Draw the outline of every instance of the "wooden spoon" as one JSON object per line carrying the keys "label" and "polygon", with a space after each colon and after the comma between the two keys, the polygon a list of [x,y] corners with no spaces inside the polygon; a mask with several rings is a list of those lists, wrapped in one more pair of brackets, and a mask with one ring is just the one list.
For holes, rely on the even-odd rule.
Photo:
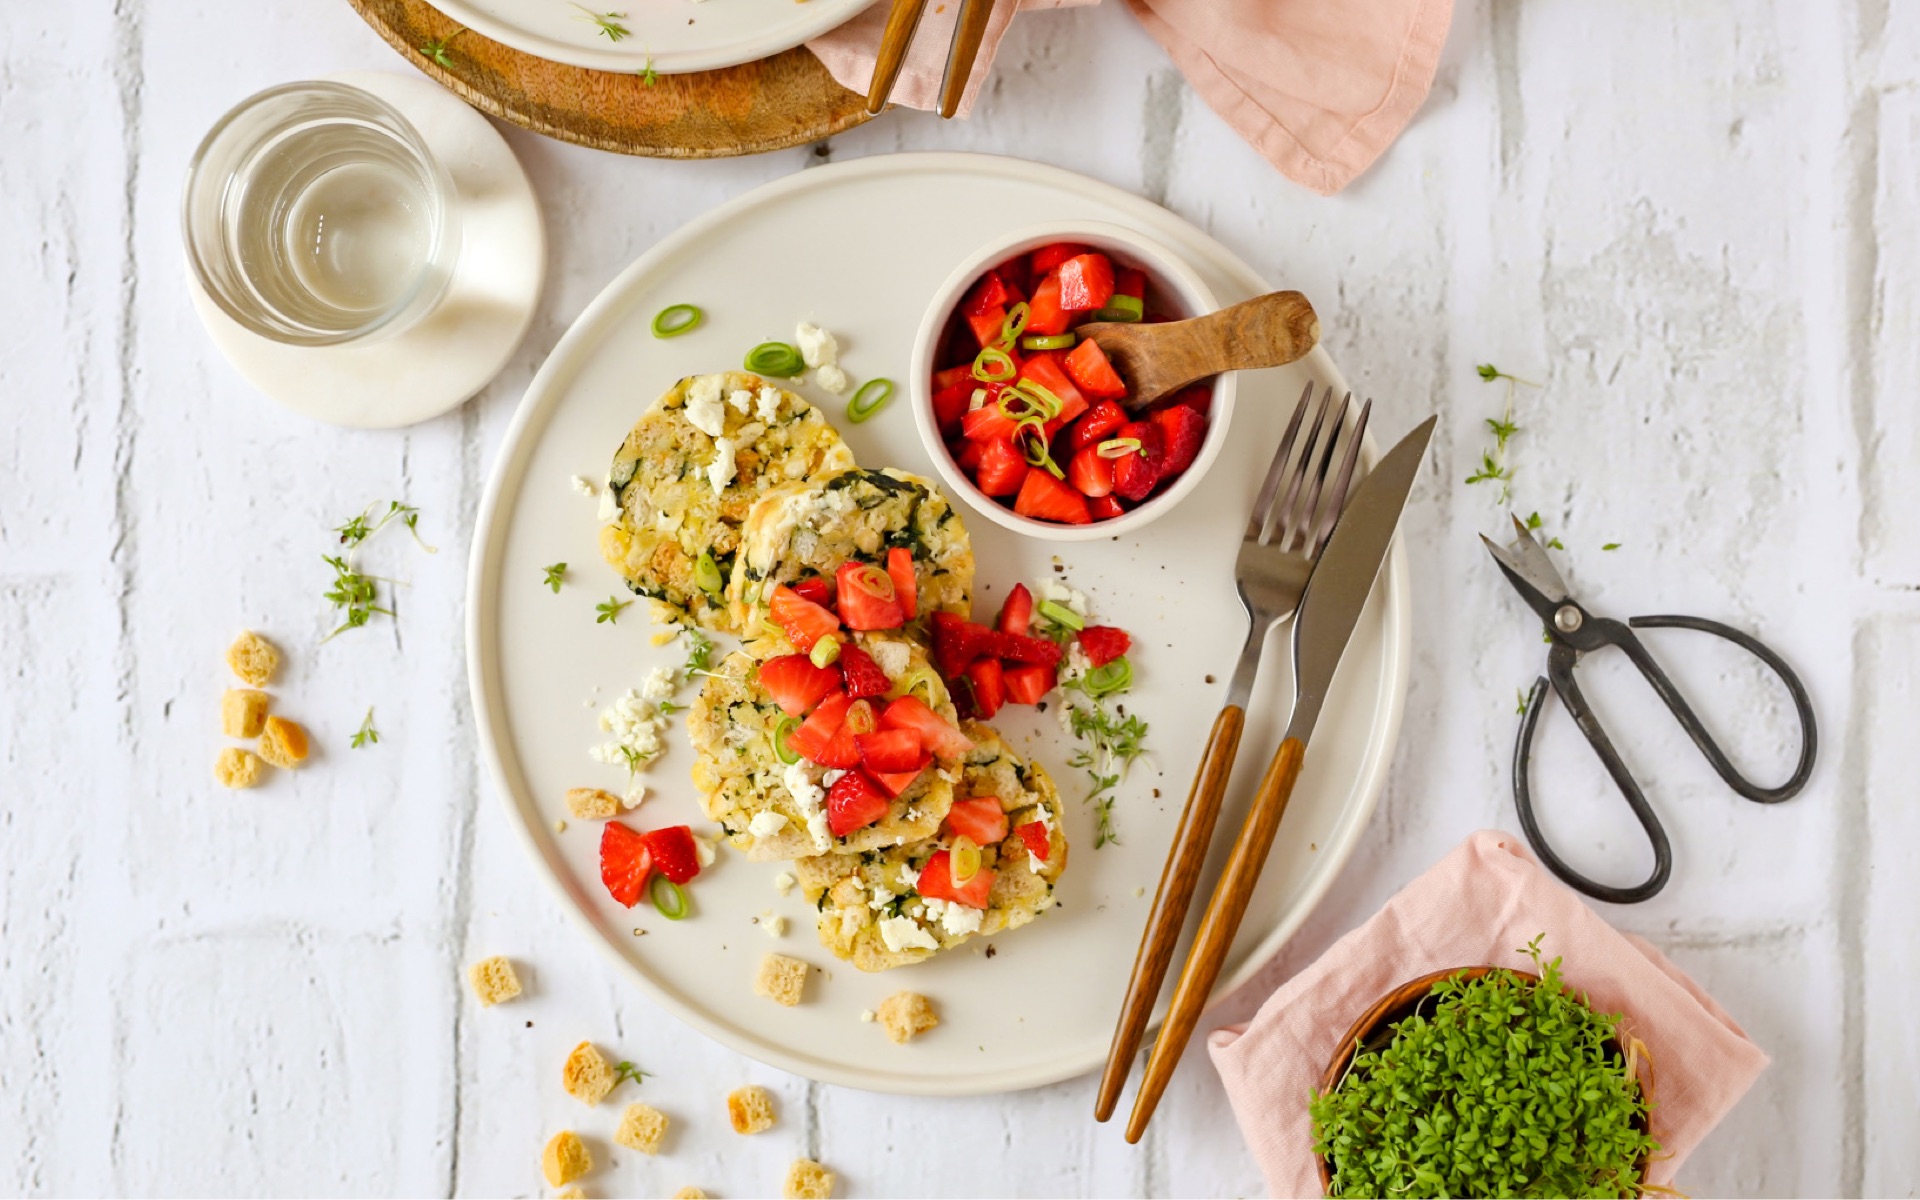
{"label": "wooden spoon", "polygon": [[1129,388],[1125,406],[1140,408],[1199,379],[1226,371],[1263,368],[1289,364],[1303,357],[1317,344],[1321,326],[1308,300],[1296,290],[1266,294],[1197,318],[1165,323],[1092,323],[1078,327],[1078,336],[1095,341]]}

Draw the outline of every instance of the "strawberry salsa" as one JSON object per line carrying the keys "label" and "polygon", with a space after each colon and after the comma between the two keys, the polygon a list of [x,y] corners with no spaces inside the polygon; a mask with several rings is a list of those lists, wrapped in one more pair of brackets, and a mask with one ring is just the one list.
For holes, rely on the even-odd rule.
{"label": "strawberry salsa", "polygon": [[1089,322],[1157,321],[1145,274],[1087,246],[1057,242],[993,267],[969,290],[948,324],[932,382],[932,411],[949,453],[982,491],[1026,517],[1066,524],[1085,524],[1123,515],[1175,480],[1193,464],[1205,439],[1213,391],[1210,383],[1195,384],[1137,414],[1128,410],[1126,385],[1094,341],[1080,338],[1076,330]]}

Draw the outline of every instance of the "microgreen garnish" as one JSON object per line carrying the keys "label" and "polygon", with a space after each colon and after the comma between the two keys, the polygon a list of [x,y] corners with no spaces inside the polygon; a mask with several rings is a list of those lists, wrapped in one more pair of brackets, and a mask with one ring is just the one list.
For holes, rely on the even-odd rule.
{"label": "microgreen garnish", "polygon": [[[1525,522],[1528,531],[1540,530],[1543,526],[1543,522],[1538,512],[1531,512]],[[1555,535],[1547,539],[1545,545],[1551,548],[1565,550],[1564,543]]]}
{"label": "microgreen garnish", "polygon": [[611,11],[603,13],[594,12],[575,2],[572,6],[577,9],[598,28],[599,32],[613,42],[617,42],[631,35],[631,31],[620,21],[629,14],[619,11]]}
{"label": "microgreen garnish", "polygon": [[1618,542],[1610,542],[1604,544],[1601,549],[1608,552],[1615,551],[1621,548],[1622,543]]}
{"label": "microgreen garnish", "polygon": [[1498,379],[1506,379],[1513,383],[1529,386],[1540,386],[1531,381],[1519,378],[1501,370],[1491,363],[1484,363],[1476,366],[1476,372],[1483,381],[1491,382]]}
{"label": "microgreen garnish", "polygon": [[633,601],[622,601],[615,597],[611,597],[606,601],[596,606],[595,610],[597,614],[596,623],[604,623],[615,624],[623,608],[630,606]]}
{"label": "microgreen garnish", "polygon": [[1500,379],[1507,380],[1505,404],[1502,416],[1498,418],[1487,418],[1485,422],[1494,439],[1493,448],[1483,451],[1480,464],[1466,480],[1468,484],[1496,482],[1500,485],[1498,503],[1505,505],[1512,497],[1513,470],[1508,461],[1508,447],[1512,438],[1521,431],[1514,418],[1515,385],[1540,386],[1502,371],[1488,363],[1476,366],[1476,371],[1482,379],[1489,382]]}
{"label": "microgreen garnish", "polygon": [[654,66],[653,58],[649,52],[644,68],[638,73],[644,86],[652,87],[658,83],[659,76]]}
{"label": "microgreen garnish", "polygon": [[656,706],[658,712],[664,716],[669,716],[688,707],[684,705],[668,700],[659,702]]}
{"label": "microgreen garnish", "polygon": [[417,529],[419,511],[416,507],[389,500],[385,511],[376,518],[373,514],[380,505],[377,501],[336,528],[341,544],[351,549],[358,547],[395,519],[399,519],[408,529],[418,544],[429,553],[437,553],[437,549],[424,543],[419,537]]}
{"label": "microgreen garnish", "polygon": [[1517,699],[1516,710],[1516,715],[1524,715],[1528,706],[1528,695],[1526,689],[1516,689],[1516,695]]}
{"label": "microgreen garnish", "polygon": [[683,636],[687,639],[688,647],[687,659],[683,669],[686,676],[690,678],[696,675],[710,673],[710,659],[713,643],[701,630],[686,627]]}
{"label": "microgreen garnish", "polygon": [[323,556],[323,560],[335,569],[334,585],[322,595],[336,610],[344,611],[343,623],[329,634],[327,640],[349,629],[364,626],[375,613],[394,616],[393,609],[378,604],[377,578],[360,574],[345,556]]}
{"label": "microgreen garnish", "polygon": [[1560,981],[1560,958],[1543,962],[1538,937],[1521,952],[1532,958],[1539,980],[1500,968],[1474,981],[1455,976],[1433,986],[1431,1004],[1397,1023],[1387,1046],[1359,1050],[1336,1088],[1310,1100],[1316,1153],[1329,1159],[1332,1196],[1571,1195],[1640,1195],[1642,1166],[1660,1147],[1642,1127],[1651,1104],[1637,1077],[1644,1046],[1621,1028],[1621,1016],[1596,1013]]}
{"label": "microgreen garnish", "polygon": [[451,69],[455,66],[448,51],[454,39],[467,31],[464,27],[459,27],[446,36],[423,43],[419,48],[421,53],[444,69]]}
{"label": "microgreen garnish", "polygon": [[562,561],[543,568],[544,584],[550,588],[552,592],[556,594],[560,592],[567,567],[567,563]]}
{"label": "microgreen garnish", "polygon": [[616,1085],[622,1082],[631,1081],[638,1085],[652,1072],[644,1072],[634,1063],[630,1061],[622,1061],[614,1065],[615,1079]]}

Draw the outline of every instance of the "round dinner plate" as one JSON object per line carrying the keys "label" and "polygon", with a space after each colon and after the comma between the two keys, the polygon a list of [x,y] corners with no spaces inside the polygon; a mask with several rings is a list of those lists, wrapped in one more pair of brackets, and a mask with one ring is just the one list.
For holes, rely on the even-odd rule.
{"label": "round dinner plate", "polygon": [[[1196,227],[1136,196],[1054,167],[974,154],[891,155],[808,170],[761,187],[693,221],[633,263],[583,312],[535,377],[513,420],[481,505],[472,552],[468,604],[469,675],[483,752],[512,822],[569,909],[657,1003],[740,1053],[817,1080],[885,1091],[929,1094],[979,1093],[1038,1086],[1082,1073],[1102,1063],[1172,832],[1247,626],[1231,580],[1240,531],[1286,417],[1308,379],[1345,386],[1322,350],[1295,366],[1243,376],[1229,445],[1181,506],[1132,538],[1064,545],[1025,540],[965,508],[977,561],[975,615],[990,617],[1012,584],[1059,577],[1087,594],[1096,619],[1133,632],[1136,681],[1125,707],[1148,722],[1151,759],[1137,763],[1112,809],[1119,842],[1096,848],[1085,773],[1067,765],[1075,747],[1053,713],[1008,706],[993,723],[1060,783],[1071,852],[1055,910],[1027,926],[893,972],[867,976],[817,944],[810,905],[772,886],[783,864],[753,862],[727,848],[688,888],[695,914],[679,923],[614,903],[598,880],[596,823],[554,830],[570,786],[621,787],[624,771],[592,762],[597,711],[660,665],[680,666],[683,649],[656,645],[643,601],[612,624],[596,624],[594,605],[626,590],[597,554],[598,506],[569,487],[574,474],[598,481],[637,415],[680,376],[737,368],[746,350],[810,320],[838,334],[849,375],[901,379],[925,302],[955,264],[1012,223],[1088,219],[1132,225],[1188,257],[1224,305],[1268,290],[1256,274]],[[1299,927],[1351,852],[1383,784],[1403,709],[1409,657],[1409,594],[1404,556],[1396,544],[1337,672],[1297,789],[1215,994],[1244,982]],[[1210,878],[1278,741],[1291,700],[1289,638],[1269,637]],[[935,476],[903,394],[864,425],[845,421],[843,401],[807,386],[862,463]],[[677,716],[631,823],[643,829],[683,822],[710,833],[688,773],[694,757]],[[902,1048],[857,1015],[904,988],[932,997],[943,1020],[939,1028]],[[784,1009],[751,989],[761,957],[774,949],[816,964],[803,1004]],[[671,303],[699,304],[707,320],[698,331],[665,341],[650,335],[653,315]],[[769,908],[789,920],[787,936],[771,941],[753,921]],[[569,572],[559,595],[542,584],[542,568],[563,560]]]}
{"label": "round dinner plate", "polygon": [[589,69],[622,72],[643,72],[649,65],[661,74],[704,71],[751,62],[783,51],[839,26],[869,7],[875,0],[584,0],[429,0],[436,9],[487,38],[539,58]]}

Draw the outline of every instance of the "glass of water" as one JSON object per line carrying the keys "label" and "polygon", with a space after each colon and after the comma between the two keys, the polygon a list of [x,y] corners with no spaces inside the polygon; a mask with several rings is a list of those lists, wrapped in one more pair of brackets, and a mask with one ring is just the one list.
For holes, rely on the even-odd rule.
{"label": "glass of water", "polygon": [[409,122],[387,102],[361,89],[327,81],[277,86],[246,99],[219,121],[204,139],[190,165],[182,211],[190,267],[213,301],[240,325],[280,343],[317,346],[347,343],[399,332],[432,310],[445,294],[461,246],[456,194],[450,178]]}

